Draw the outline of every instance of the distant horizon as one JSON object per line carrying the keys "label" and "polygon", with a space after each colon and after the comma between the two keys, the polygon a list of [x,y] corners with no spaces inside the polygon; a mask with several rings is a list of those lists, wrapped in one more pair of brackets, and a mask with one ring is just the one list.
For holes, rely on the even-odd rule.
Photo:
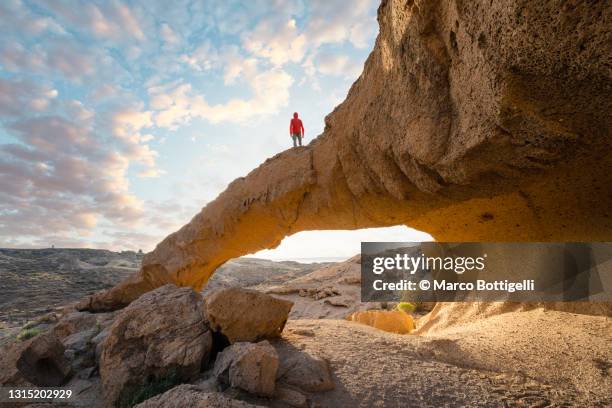
{"label": "distant horizon", "polygon": [[[278,262],[291,261],[303,263],[326,262],[341,262],[359,254],[361,250],[361,242],[410,242],[433,241],[433,239],[429,234],[403,226],[394,226],[396,227],[363,229],[353,231],[333,230],[303,231],[285,238],[277,248],[262,250],[255,253],[246,254],[241,258],[256,258]],[[80,249],[105,250],[118,253],[131,251],[136,253],[140,249],[122,248],[114,249],[91,246],[55,246],[54,249],[61,250]],[[9,249],[34,250],[53,249],[52,244],[47,246],[26,246],[22,247],[10,246],[4,246],[0,249]],[[145,254],[153,249],[148,250],[142,249]]]}

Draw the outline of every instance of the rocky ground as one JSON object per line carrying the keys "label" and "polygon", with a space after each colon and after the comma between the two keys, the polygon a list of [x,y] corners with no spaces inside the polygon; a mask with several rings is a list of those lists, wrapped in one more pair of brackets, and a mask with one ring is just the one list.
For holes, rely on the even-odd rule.
{"label": "rocky ground", "polygon": [[[116,252],[91,249],[50,249],[0,249],[0,345],[7,335],[14,334],[23,325],[85,296],[113,286],[139,269],[143,255],[132,251]],[[229,261],[219,269],[203,290],[204,294],[216,289],[233,286],[248,287],[259,285],[274,285],[297,278],[327,265],[322,263],[275,262],[263,259],[251,258],[241,258]]]}
{"label": "rocky ground", "polygon": [[[391,305],[359,303],[359,257],[338,264],[307,266],[250,259],[231,261],[202,294],[168,285],[142,296],[125,309],[108,313],[78,312],[70,304],[38,317],[6,338],[0,354],[0,383],[4,385],[39,386],[60,385],[77,393],[72,405],[92,407],[116,406],[165,407],[247,407],[251,406],[294,407],[383,406],[387,407],[490,406],[542,407],[553,406],[610,406],[612,385],[612,321],[608,315],[596,316],[501,304],[438,305],[430,314],[416,320],[416,334],[394,334],[344,319],[348,315],[367,308],[372,313],[388,313],[382,309]],[[268,283],[256,276],[260,267]]]}
{"label": "rocky ground", "polygon": [[142,254],[129,251],[119,253],[103,250],[81,249],[53,249],[0,249],[0,324],[10,327],[22,324],[69,302],[78,300],[88,294],[113,286],[140,267]]}

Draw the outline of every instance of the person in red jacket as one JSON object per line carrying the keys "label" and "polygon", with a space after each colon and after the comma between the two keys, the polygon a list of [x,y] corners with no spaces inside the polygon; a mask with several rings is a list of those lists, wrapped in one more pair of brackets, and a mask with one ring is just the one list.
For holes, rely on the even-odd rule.
{"label": "person in red jacket", "polygon": [[293,120],[292,118],[290,122],[289,133],[293,140],[294,147],[297,147],[297,143],[299,143],[299,146],[302,146],[302,139],[304,136],[304,127],[302,121],[298,118],[298,114],[296,111],[293,115]]}

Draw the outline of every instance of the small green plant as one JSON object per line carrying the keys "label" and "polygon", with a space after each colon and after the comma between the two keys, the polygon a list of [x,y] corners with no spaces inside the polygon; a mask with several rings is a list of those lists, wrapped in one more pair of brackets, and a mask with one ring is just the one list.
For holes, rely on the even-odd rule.
{"label": "small green plant", "polygon": [[164,392],[182,383],[180,376],[174,371],[165,376],[157,378],[155,378],[132,392],[123,396],[118,403],[118,408],[131,408],[140,403],[146,400]]}
{"label": "small green plant", "polygon": [[23,330],[17,335],[17,339],[21,341],[23,341],[34,337],[43,332],[44,330],[43,328],[35,327],[31,328],[27,328]]}
{"label": "small green plant", "polygon": [[414,303],[408,302],[401,302],[397,304],[396,309],[400,311],[402,311],[406,313],[412,313],[416,310],[416,306]]}
{"label": "small green plant", "polygon": [[22,328],[22,330],[25,330],[30,329],[37,325],[39,323],[36,321],[29,321],[29,322],[25,324]]}
{"label": "small green plant", "polygon": [[56,320],[54,315],[52,314],[47,314],[40,317],[38,319],[27,322],[22,328],[22,330],[30,329],[35,327],[36,326],[44,324],[52,323]]}

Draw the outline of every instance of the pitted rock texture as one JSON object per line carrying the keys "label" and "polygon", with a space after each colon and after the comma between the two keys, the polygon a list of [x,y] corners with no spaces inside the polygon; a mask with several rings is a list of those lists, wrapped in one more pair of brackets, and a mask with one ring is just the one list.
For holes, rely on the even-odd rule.
{"label": "pitted rock texture", "polygon": [[230,386],[242,389],[250,393],[257,395],[270,397],[274,394],[277,372],[279,365],[279,360],[276,350],[271,346],[269,342],[264,340],[258,343],[239,342],[232,345],[223,350],[216,359],[214,369],[214,374],[220,383]]}
{"label": "pitted rock texture", "polygon": [[610,128],[612,112],[612,75],[607,56],[612,33],[608,28],[612,10],[611,2],[580,2],[509,0],[492,2],[483,0],[384,0],[377,13],[381,30],[361,76],[352,86],[345,101],[325,118],[325,132],[305,147],[290,149],[271,158],[247,175],[234,181],[185,226],[163,240],[152,253],[146,255],[140,272],[118,286],[87,301],[81,308],[99,310],[119,308],[148,290],[170,282],[199,289],[226,260],[278,245],[285,236],[304,230],[361,228],[404,224],[426,232],[443,241],[612,241],[612,164]]}
{"label": "pitted rock texture", "polygon": [[205,320],[202,297],[190,288],[178,288],[173,285],[166,285],[140,297],[119,313],[109,330],[108,335],[102,344],[102,349],[99,366],[105,399],[108,405],[112,405],[149,381],[160,380],[171,376],[183,381],[188,381],[196,379],[203,364],[207,363],[212,347],[212,336]]}
{"label": "pitted rock texture", "polygon": [[58,387],[63,385],[69,380],[72,373],[69,360],[64,355],[65,349],[58,337],[53,332],[45,332],[25,341],[17,341],[10,344],[0,350],[0,385],[7,386],[23,386]]}
{"label": "pitted rock texture", "polygon": [[277,381],[300,389],[306,392],[321,392],[331,390],[335,388],[328,362],[322,357],[291,347],[286,341],[279,341],[274,344],[279,357],[280,363],[277,375]]}
{"label": "pitted rock texture", "polygon": [[205,299],[205,312],[210,326],[213,331],[221,333],[230,343],[241,342],[253,342],[267,338],[279,337],[288,319],[293,302],[276,298],[272,296],[252,290],[237,288],[229,288],[216,291]]}

